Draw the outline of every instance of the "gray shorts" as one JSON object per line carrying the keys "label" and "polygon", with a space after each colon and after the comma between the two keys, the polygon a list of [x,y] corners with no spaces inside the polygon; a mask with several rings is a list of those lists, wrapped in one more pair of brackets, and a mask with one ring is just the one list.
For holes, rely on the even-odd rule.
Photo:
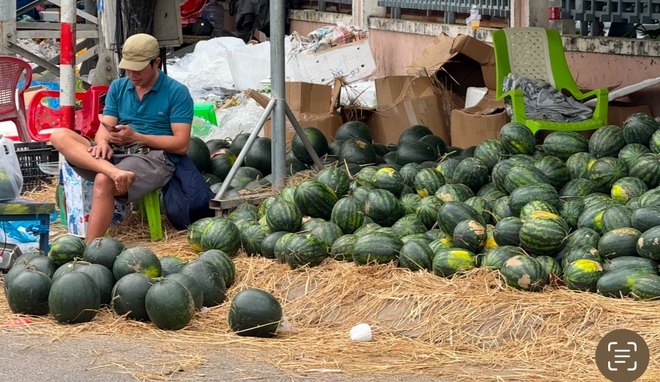
{"label": "gray shorts", "polygon": [[[174,163],[169,159],[169,155],[164,150],[152,150],[145,154],[120,154],[114,153],[108,161],[121,170],[133,172],[136,176],[135,182],[130,186],[127,194],[115,197],[118,202],[125,204],[138,200],[152,191],[160,188],[167,184],[173,175],[175,168]],[[84,179],[93,182],[97,173],[94,171],[82,168],[74,165],[69,162],[69,165]]]}

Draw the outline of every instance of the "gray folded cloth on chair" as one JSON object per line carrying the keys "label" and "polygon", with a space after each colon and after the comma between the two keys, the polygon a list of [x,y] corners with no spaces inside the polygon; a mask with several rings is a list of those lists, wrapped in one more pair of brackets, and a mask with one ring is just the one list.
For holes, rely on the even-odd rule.
{"label": "gray folded cloth on chair", "polygon": [[[557,89],[551,86],[547,81],[539,79],[532,79],[526,78],[514,73],[509,73],[505,78],[503,82],[503,92],[507,92],[513,89],[518,89],[522,90],[524,97],[525,110],[527,119],[538,119],[559,122],[576,122],[586,120],[591,118],[593,114],[593,110],[589,107],[582,104],[571,97],[563,94]],[[505,102],[507,113],[511,116],[513,115],[512,106],[509,97]]]}

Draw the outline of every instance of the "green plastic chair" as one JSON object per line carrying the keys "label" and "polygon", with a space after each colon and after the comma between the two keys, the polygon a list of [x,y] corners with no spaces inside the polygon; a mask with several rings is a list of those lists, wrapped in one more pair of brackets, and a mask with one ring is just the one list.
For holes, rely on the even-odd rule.
{"label": "green plastic chair", "polygon": [[[512,120],[524,124],[535,133],[540,130],[551,130],[572,131],[593,130],[607,125],[608,101],[608,89],[598,89],[585,93],[580,91],[571,73],[566,61],[561,37],[557,31],[541,28],[524,27],[526,28],[509,28],[495,31],[492,36],[496,61],[496,99],[500,100],[510,96],[513,112]],[[531,79],[543,79],[559,90],[566,89],[577,101],[584,101],[597,96],[597,102],[592,119],[578,122],[559,122],[531,119],[527,120],[522,89],[515,89],[503,94],[503,86],[504,78],[512,72]]]}

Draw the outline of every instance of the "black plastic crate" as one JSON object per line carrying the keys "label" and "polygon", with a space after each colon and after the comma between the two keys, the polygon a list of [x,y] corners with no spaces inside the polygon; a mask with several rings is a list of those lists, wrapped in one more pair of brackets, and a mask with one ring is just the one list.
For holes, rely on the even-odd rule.
{"label": "black plastic crate", "polygon": [[46,182],[52,180],[55,176],[44,173],[38,166],[43,163],[55,163],[59,162],[59,153],[53,146],[49,145],[45,142],[32,142],[28,143],[15,143],[14,146],[23,178],[22,192],[38,189]]}

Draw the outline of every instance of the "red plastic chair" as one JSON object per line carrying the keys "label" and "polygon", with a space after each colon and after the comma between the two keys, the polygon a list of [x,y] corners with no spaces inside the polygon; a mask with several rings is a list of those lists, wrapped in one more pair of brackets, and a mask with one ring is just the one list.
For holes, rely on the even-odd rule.
{"label": "red plastic chair", "polygon": [[[60,91],[42,90],[35,93],[29,104],[28,111],[28,131],[32,140],[37,141],[49,141],[53,130],[61,127],[60,122],[61,113],[59,108],[51,108],[49,100],[60,98]],[[103,95],[107,94],[109,87],[104,85],[98,85],[90,87],[86,92],[76,92],[76,103],[82,106],[76,107],[75,116],[75,123],[74,130],[78,132],[82,135],[93,139],[99,127],[100,123],[99,115],[103,110]]]}
{"label": "red plastic chair", "polygon": [[[6,136],[15,141],[29,142],[30,140],[26,119],[25,110],[24,92],[30,86],[32,79],[32,68],[26,61],[12,56],[0,56],[0,121],[12,121],[16,126],[18,136]],[[24,83],[18,90],[17,88],[18,83],[25,71]]]}

